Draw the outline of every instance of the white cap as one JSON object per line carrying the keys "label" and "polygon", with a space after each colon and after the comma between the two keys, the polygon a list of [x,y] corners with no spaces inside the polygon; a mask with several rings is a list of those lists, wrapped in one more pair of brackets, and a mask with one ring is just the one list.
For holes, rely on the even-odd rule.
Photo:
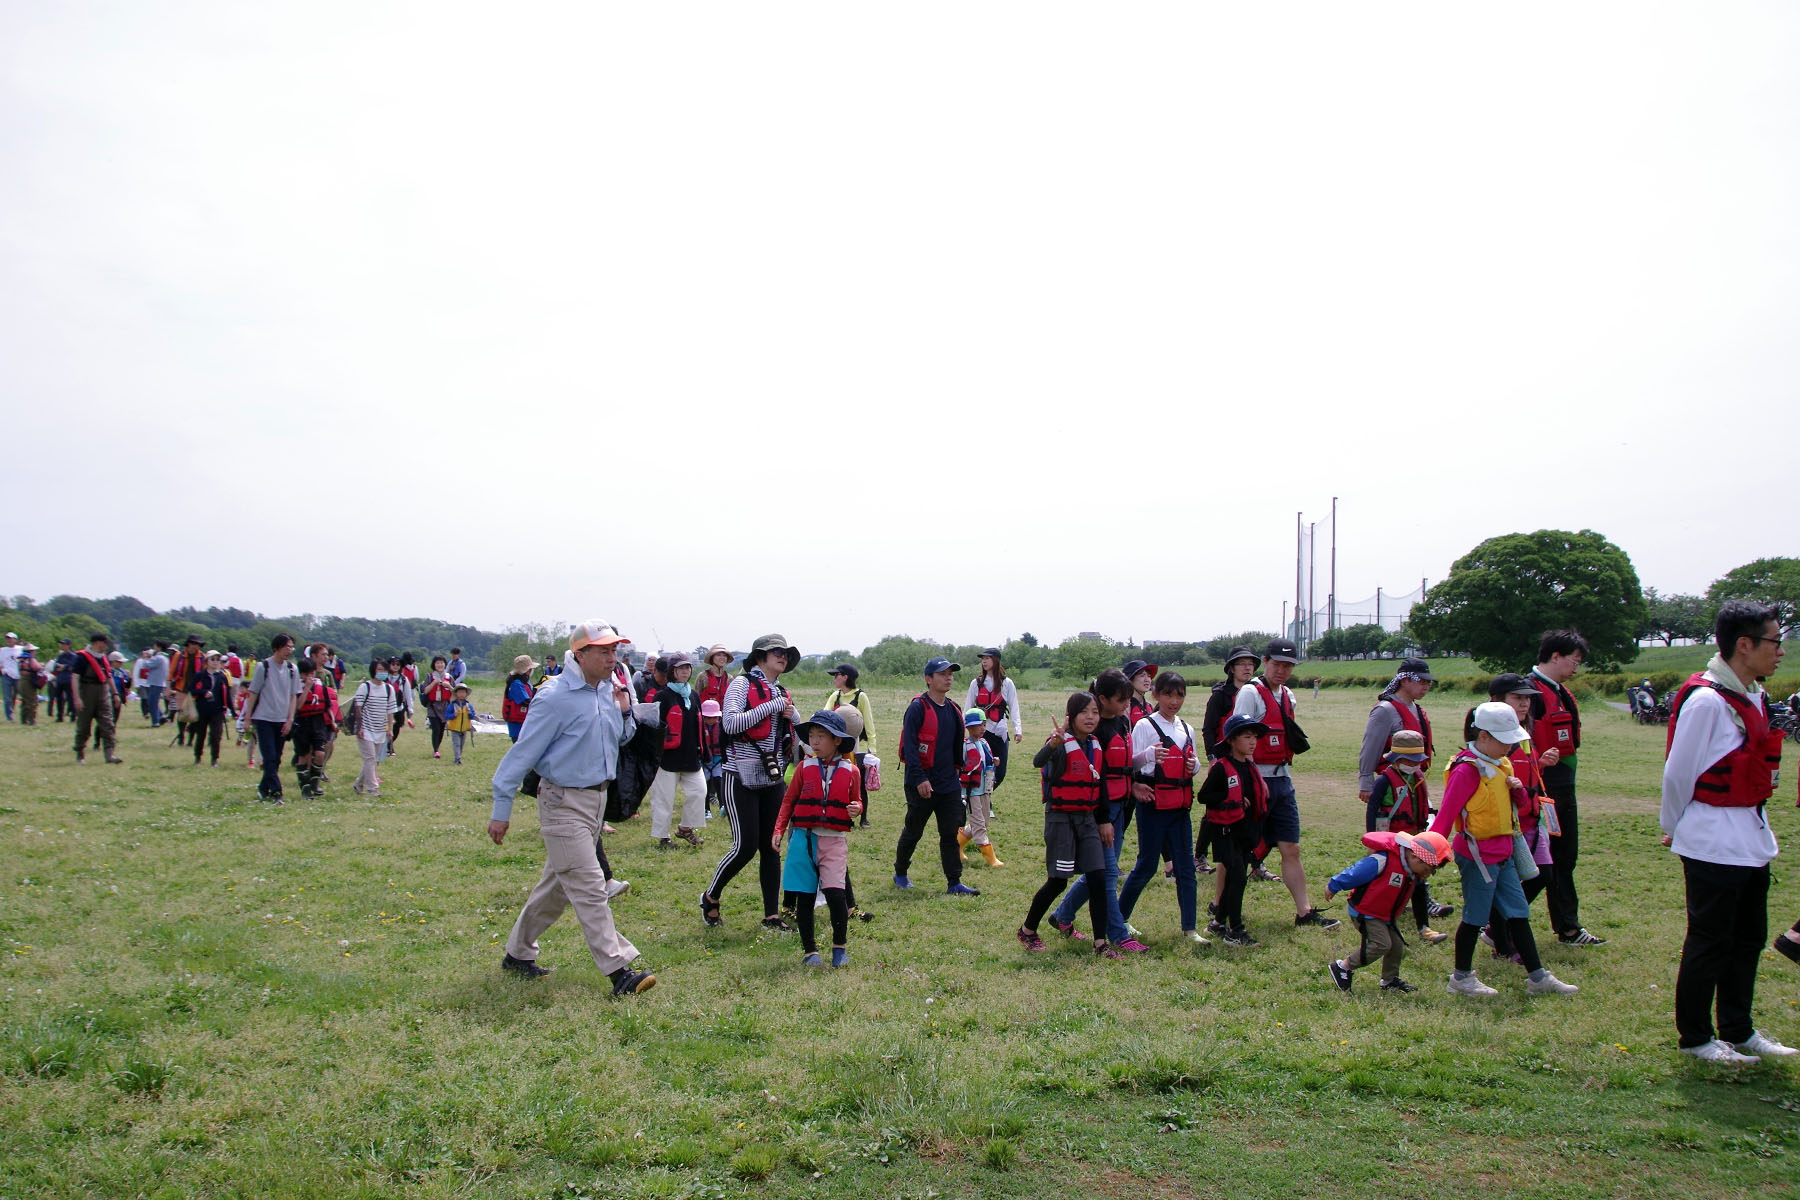
{"label": "white cap", "polygon": [[21,636],[14,632],[9,631],[3,636],[17,640]]}
{"label": "white cap", "polygon": [[1476,729],[1486,732],[1502,743],[1513,745],[1527,740],[1528,735],[1520,723],[1517,714],[1511,705],[1503,702],[1488,702],[1475,707],[1473,723]]}

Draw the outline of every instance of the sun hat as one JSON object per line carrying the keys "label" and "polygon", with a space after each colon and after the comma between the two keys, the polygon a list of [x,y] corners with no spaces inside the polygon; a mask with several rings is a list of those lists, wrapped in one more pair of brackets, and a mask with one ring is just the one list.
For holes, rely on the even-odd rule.
{"label": "sun hat", "polygon": [[528,654],[519,654],[513,661],[510,674],[522,674],[527,672],[537,665],[535,660]]}
{"label": "sun hat", "polygon": [[803,740],[807,739],[814,728],[823,729],[839,740],[840,744],[849,737],[843,716],[839,712],[832,710],[817,710],[807,721],[799,723],[796,727],[796,734]]}
{"label": "sun hat", "polygon": [[123,664],[126,660],[123,654],[117,650],[113,650],[108,655],[108,660],[116,664]]}
{"label": "sun hat", "polygon": [[1522,674],[1508,672],[1495,676],[1490,682],[1488,688],[1490,699],[1498,699],[1503,696],[1519,694],[1536,695],[1537,688]]}
{"label": "sun hat", "polygon": [[798,663],[801,656],[799,651],[788,643],[787,639],[780,633],[761,635],[752,644],[747,662],[754,660],[760,655],[782,650],[786,664],[783,670],[792,671]]}
{"label": "sun hat", "polygon": [[1442,834],[1428,831],[1413,835],[1397,834],[1395,838],[1396,843],[1430,865],[1440,866],[1448,860],[1451,854],[1451,845]]}
{"label": "sun hat", "polygon": [[853,740],[860,738],[864,731],[864,723],[860,712],[854,707],[846,706],[834,710],[844,723],[847,737]]}
{"label": "sun hat", "polygon": [[457,681],[452,688],[453,695],[457,692],[468,692],[470,689],[468,683],[461,681]]}
{"label": "sun hat", "polygon": [[590,645],[598,645],[602,646],[624,644],[630,644],[630,640],[619,634],[616,628],[605,622],[597,619],[593,619],[572,626],[568,646],[571,651],[578,651]]}
{"label": "sun hat", "polygon": [[1388,750],[1383,756],[1384,761],[1397,761],[1422,762],[1427,756],[1424,736],[1421,731],[1406,729],[1396,730],[1392,737]]}
{"label": "sun hat", "polygon": [[965,711],[963,718],[963,726],[968,727],[981,726],[985,725],[985,714],[980,708],[972,708]]}
{"label": "sun hat", "polygon": [[704,658],[707,665],[713,665],[715,659],[722,654],[725,659],[724,666],[729,667],[734,657],[733,653],[724,644],[713,644],[706,652]]}
{"label": "sun hat", "polygon": [[1239,645],[1231,648],[1228,652],[1224,665],[1227,672],[1238,659],[1249,658],[1255,666],[1260,666],[1262,658],[1248,647],[1243,645]]}
{"label": "sun hat", "polygon": [[1148,671],[1153,680],[1159,672],[1159,666],[1140,659],[1134,659],[1126,662],[1121,670],[1128,680],[1133,679],[1140,672]]}
{"label": "sun hat", "polygon": [[928,661],[923,670],[923,674],[928,676],[945,671],[958,672],[962,669],[960,665],[942,657],[934,657]]}
{"label": "sun hat", "polygon": [[1527,739],[1528,735],[1521,725],[1512,706],[1504,702],[1490,701],[1475,707],[1473,722],[1476,729],[1487,733],[1504,744],[1515,745]]}
{"label": "sun hat", "polygon": [[717,699],[708,699],[703,701],[700,707],[700,714],[704,717],[722,717],[722,709]]}
{"label": "sun hat", "polygon": [[1275,638],[1267,643],[1263,656],[1265,661],[1296,664],[1300,661],[1298,648],[1293,641],[1283,638]]}
{"label": "sun hat", "polygon": [[1269,731],[1268,726],[1246,715],[1233,715],[1224,723],[1220,737],[1212,748],[1215,757],[1221,757],[1229,747],[1232,738],[1243,732],[1254,732],[1260,737]]}

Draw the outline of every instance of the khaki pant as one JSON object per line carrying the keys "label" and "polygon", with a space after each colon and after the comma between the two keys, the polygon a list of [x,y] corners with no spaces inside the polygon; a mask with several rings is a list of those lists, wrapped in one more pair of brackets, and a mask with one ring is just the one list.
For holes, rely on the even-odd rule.
{"label": "khaki pant", "polygon": [[105,757],[110,758],[115,755],[115,732],[113,708],[113,693],[110,686],[83,683],[79,689],[80,710],[77,719],[74,749],[78,756],[83,754],[92,734],[96,747],[102,749]]}
{"label": "khaki pant", "polygon": [[606,795],[604,788],[566,789],[547,780],[541,780],[537,804],[546,857],[545,869],[519,915],[507,941],[506,952],[517,960],[534,961],[539,953],[538,938],[571,905],[598,968],[607,974],[630,965],[639,955],[633,946],[616,931],[607,897],[605,879],[595,851]]}
{"label": "khaki pant", "polygon": [[39,690],[34,681],[28,678],[22,678],[18,690],[19,722],[23,725],[36,725]]}
{"label": "khaki pant", "polygon": [[1381,964],[1381,980],[1390,980],[1397,977],[1400,964],[1406,953],[1405,944],[1392,923],[1355,916],[1350,919],[1361,935],[1360,945],[1345,956],[1343,963],[1352,970],[1378,960]]}
{"label": "khaki pant", "polygon": [[967,812],[964,830],[973,845],[982,846],[989,845],[988,826],[991,813],[991,792],[972,793],[965,793]]}
{"label": "khaki pant", "polygon": [[699,771],[681,773],[661,768],[652,782],[649,797],[651,809],[650,835],[655,840],[669,837],[677,784],[683,788],[682,827],[696,829],[704,826],[706,788],[704,776]]}

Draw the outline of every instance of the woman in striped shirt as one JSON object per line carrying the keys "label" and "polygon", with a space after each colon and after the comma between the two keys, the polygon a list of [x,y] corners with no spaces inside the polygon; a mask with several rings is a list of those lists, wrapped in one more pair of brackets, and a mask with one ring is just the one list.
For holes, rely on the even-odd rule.
{"label": "woman in striped shirt", "polygon": [[378,659],[369,664],[370,678],[359,685],[351,701],[356,716],[355,729],[363,769],[352,788],[358,794],[379,796],[380,781],[376,774],[377,765],[386,757],[391,722],[397,707],[395,689],[386,663]]}

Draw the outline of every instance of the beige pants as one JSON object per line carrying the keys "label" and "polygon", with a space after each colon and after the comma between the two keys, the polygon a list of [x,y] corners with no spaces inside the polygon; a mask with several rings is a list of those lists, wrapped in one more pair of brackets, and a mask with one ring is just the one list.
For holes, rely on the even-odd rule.
{"label": "beige pants", "polygon": [[650,835],[654,840],[670,837],[670,823],[673,813],[676,789],[678,782],[683,790],[683,800],[681,826],[692,829],[702,827],[706,821],[705,806],[706,788],[705,777],[698,771],[683,773],[663,769],[658,771],[652,783],[649,796],[651,811]]}
{"label": "beige pants", "polygon": [[1405,954],[1405,944],[1390,923],[1359,917],[1352,917],[1352,922],[1362,935],[1358,947],[1344,957],[1345,966],[1352,969],[1380,960],[1381,965],[1380,979],[1389,980],[1397,977],[1400,964]]}
{"label": "beige pants", "polygon": [[538,938],[571,905],[596,964],[606,974],[630,965],[639,955],[633,946],[616,931],[607,897],[604,876],[595,851],[605,800],[604,788],[568,789],[544,780],[540,784],[538,802],[539,823],[546,851],[545,869],[519,915],[507,941],[506,952],[516,959],[534,961],[539,954]]}
{"label": "beige pants", "polygon": [[983,792],[965,796],[967,812],[964,828],[972,844],[982,847],[991,843],[987,832],[991,811],[991,792]]}

